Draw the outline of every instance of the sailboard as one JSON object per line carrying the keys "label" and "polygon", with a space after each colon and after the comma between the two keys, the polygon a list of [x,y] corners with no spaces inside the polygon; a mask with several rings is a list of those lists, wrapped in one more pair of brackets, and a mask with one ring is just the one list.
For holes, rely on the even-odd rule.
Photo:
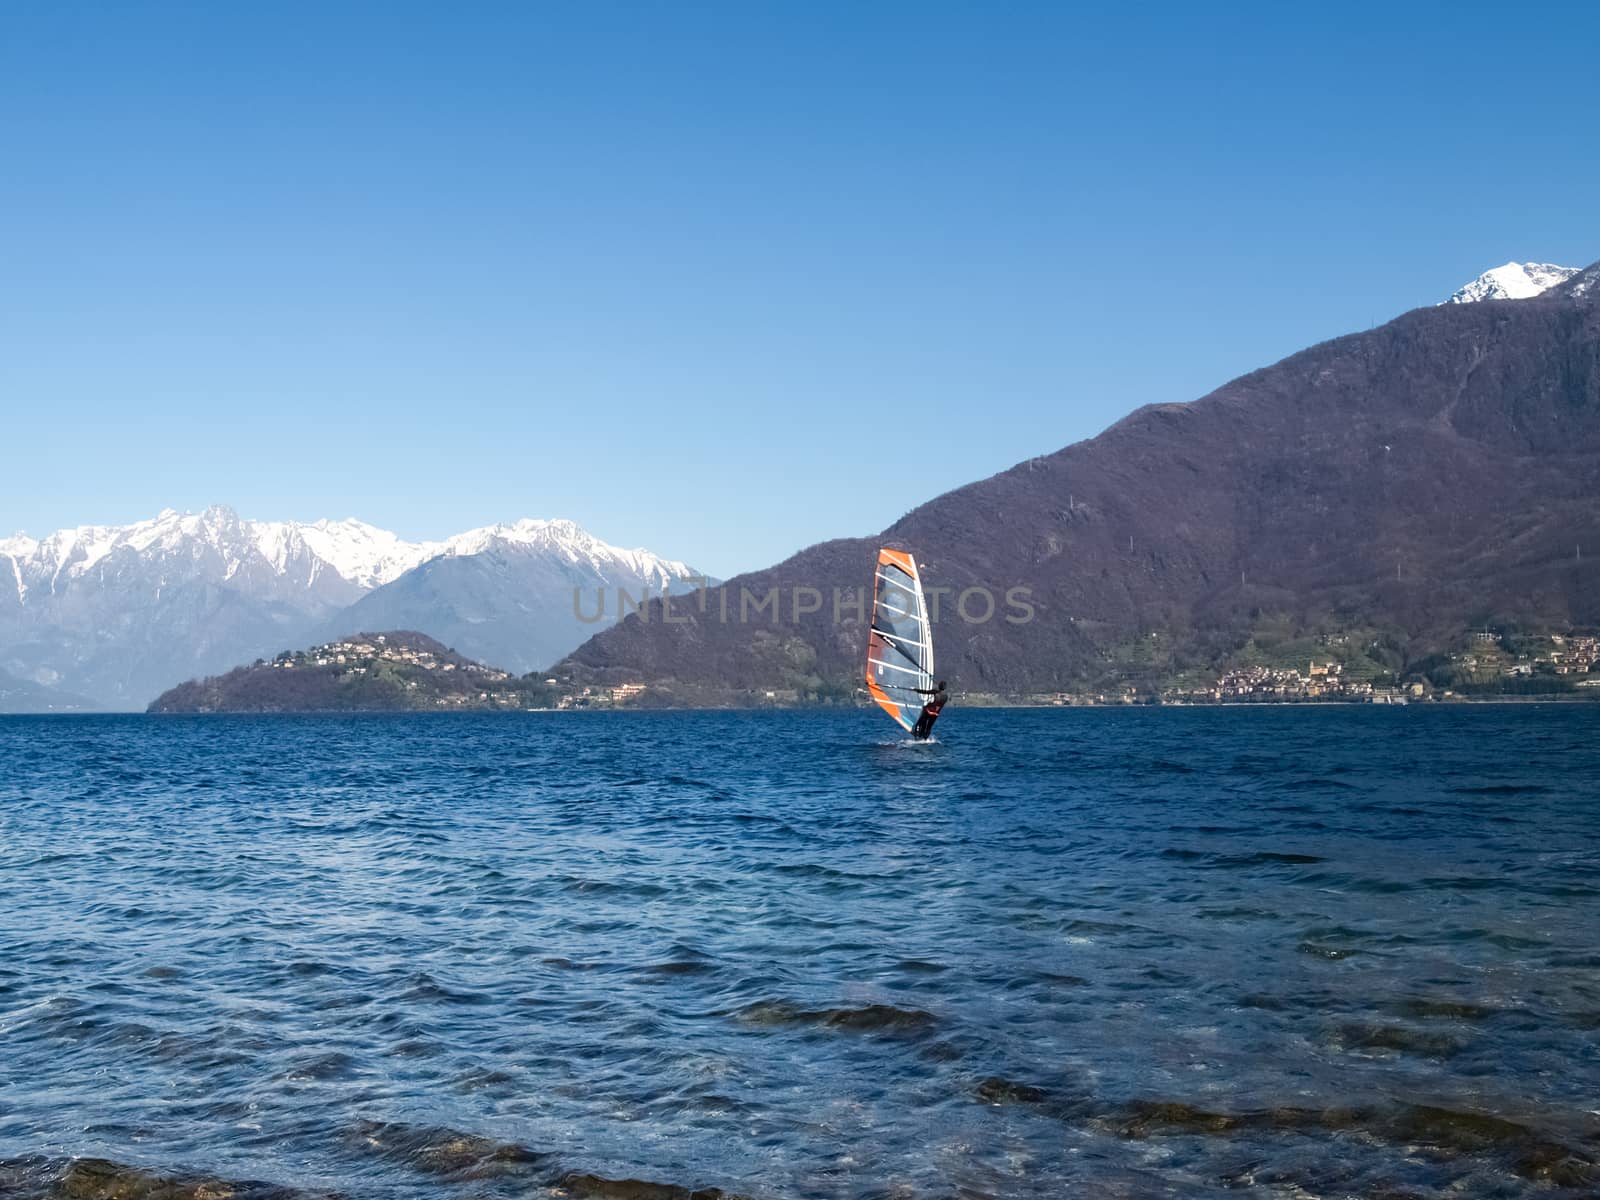
{"label": "sailboard", "polygon": [[918,569],[912,554],[883,547],[879,552],[875,571],[874,600],[867,647],[866,680],[868,690],[875,702],[907,731],[911,731],[927,698],[916,689],[931,689],[934,666],[931,628]]}

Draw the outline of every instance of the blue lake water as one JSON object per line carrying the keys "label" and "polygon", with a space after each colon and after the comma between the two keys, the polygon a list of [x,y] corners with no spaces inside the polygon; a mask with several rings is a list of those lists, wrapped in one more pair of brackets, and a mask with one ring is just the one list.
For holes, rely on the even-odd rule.
{"label": "blue lake water", "polygon": [[0,1191],[45,1194],[74,1157],[359,1197],[680,1196],[674,1186],[766,1197],[1593,1196],[1600,1173],[1600,705],[1375,708],[1001,711],[949,710],[936,745],[906,746],[878,713],[619,713],[300,718],[0,718]]}

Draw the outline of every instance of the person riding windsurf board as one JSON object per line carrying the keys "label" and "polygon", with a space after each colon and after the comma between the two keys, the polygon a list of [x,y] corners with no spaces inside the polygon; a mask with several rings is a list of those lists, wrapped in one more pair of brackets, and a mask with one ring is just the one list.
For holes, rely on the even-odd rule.
{"label": "person riding windsurf board", "polygon": [[919,740],[928,740],[934,722],[949,700],[945,681],[934,682],[931,627],[917,563],[910,553],[886,547],[879,550],[875,572],[874,601],[867,645],[866,684],[872,699],[902,727]]}

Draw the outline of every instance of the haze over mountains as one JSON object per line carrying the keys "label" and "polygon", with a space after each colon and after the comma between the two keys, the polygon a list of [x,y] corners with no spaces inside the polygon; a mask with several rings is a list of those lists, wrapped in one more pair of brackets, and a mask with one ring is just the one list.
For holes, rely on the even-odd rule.
{"label": "haze over mountains", "polygon": [[848,609],[837,622],[830,608],[793,618],[789,598],[797,590],[869,587],[876,548],[885,544],[914,551],[929,584],[952,589],[1030,587],[1037,614],[1028,624],[954,620],[949,601],[935,630],[936,660],[958,689],[1012,694],[1074,689],[1118,671],[1196,669],[1248,651],[1264,626],[1333,639],[1358,630],[1398,665],[1452,645],[1487,622],[1559,629],[1600,624],[1600,275],[1599,263],[1530,298],[1448,304],[1412,311],[1377,329],[1328,341],[1228,384],[1195,403],[1147,405],[1093,438],[935,498],[875,536],[824,542],[772,567],[727,581],[729,592],[784,596],[781,619],[722,620],[717,606],[674,605],[680,625],[631,617],[584,644],[564,667],[582,677],[630,677],[703,699],[778,688],[807,694],[850,683],[859,674],[866,628]]}
{"label": "haze over mountains", "polygon": [[413,543],[361,521],[275,522],[247,520],[220,505],[195,515],[171,511],[127,526],[85,526],[34,539],[21,534],[0,541],[0,673],[0,708],[46,710],[91,704],[112,709],[139,709],[161,691],[194,675],[211,674],[314,639],[337,637],[361,628],[367,611],[393,618],[394,625],[443,634],[462,653],[517,671],[547,665],[595,630],[573,617],[572,588],[621,587],[636,593],[682,587],[699,574],[683,563],[606,544],[568,521],[525,520],[472,530],[440,542]]}

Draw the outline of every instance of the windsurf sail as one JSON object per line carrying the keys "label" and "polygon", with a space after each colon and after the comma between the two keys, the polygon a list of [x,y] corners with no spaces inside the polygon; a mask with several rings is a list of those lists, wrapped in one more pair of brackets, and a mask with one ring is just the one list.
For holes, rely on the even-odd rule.
{"label": "windsurf sail", "polygon": [[928,697],[915,690],[932,688],[933,654],[931,630],[918,569],[911,554],[883,547],[879,552],[875,573],[874,600],[867,650],[866,683],[872,698],[907,731],[912,730]]}

